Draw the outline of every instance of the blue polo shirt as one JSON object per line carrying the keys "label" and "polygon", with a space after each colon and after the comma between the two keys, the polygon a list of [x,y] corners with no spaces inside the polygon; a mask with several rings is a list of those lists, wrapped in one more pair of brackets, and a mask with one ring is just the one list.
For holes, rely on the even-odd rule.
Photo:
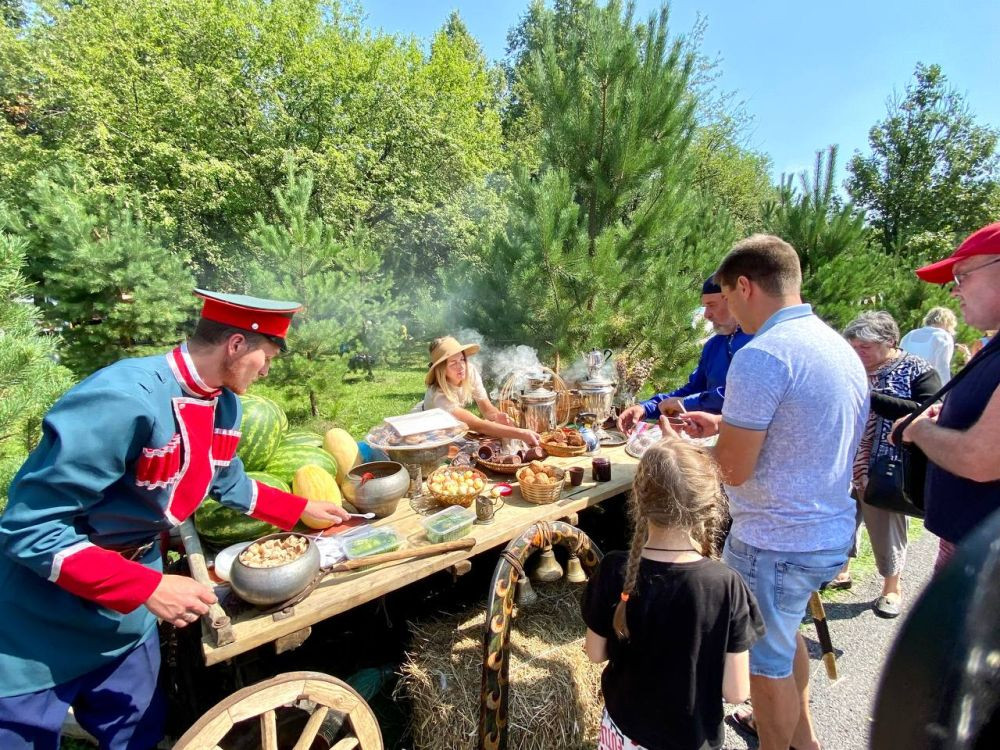
{"label": "blue polo shirt", "polygon": [[658,414],[658,406],[663,400],[674,397],[683,397],[684,408],[688,411],[701,411],[717,414],[721,413],[724,399],[727,373],[734,354],[754,337],[738,328],[731,334],[717,334],[708,340],[702,350],[697,367],[691,374],[686,384],[668,393],[657,394],[641,404],[645,409],[645,418],[655,418]]}
{"label": "blue polo shirt", "polygon": [[854,533],[856,505],[850,494],[852,462],[866,422],[869,405],[869,382],[859,358],[843,338],[813,314],[808,304],[785,307],[771,315],[752,340],[735,356],[728,377],[722,420],[734,427],[766,433],[752,476],[739,486],[726,485],[733,522],[731,533],[742,542],[766,550],[798,552],[845,549]]}

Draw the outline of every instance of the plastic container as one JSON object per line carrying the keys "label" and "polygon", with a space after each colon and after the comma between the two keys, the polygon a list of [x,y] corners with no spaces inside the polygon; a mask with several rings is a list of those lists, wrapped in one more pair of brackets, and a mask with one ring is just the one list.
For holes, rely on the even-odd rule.
{"label": "plastic container", "polygon": [[357,559],[394,551],[400,548],[403,540],[392,526],[380,526],[378,527],[368,527],[343,537],[344,552],[349,559]]}
{"label": "plastic container", "polygon": [[448,507],[426,518],[421,521],[430,542],[437,543],[458,539],[467,535],[476,517],[475,512],[469,508],[465,508],[456,505]]}

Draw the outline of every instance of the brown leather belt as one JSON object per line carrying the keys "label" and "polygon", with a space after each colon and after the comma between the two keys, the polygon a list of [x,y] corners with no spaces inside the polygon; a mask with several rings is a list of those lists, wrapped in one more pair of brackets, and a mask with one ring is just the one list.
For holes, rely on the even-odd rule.
{"label": "brown leather belt", "polygon": [[120,554],[125,559],[131,561],[139,560],[155,546],[156,541],[155,539],[140,545],[98,545],[103,548]]}

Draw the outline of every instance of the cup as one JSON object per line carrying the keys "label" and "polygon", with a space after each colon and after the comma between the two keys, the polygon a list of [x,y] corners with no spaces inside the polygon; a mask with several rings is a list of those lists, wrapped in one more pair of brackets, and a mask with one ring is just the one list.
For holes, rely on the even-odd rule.
{"label": "cup", "polygon": [[609,459],[605,457],[597,457],[592,460],[592,477],[594,481],[601,482],[606,482],[611,480],[611,464]]}
{"label": "cup", "polygon": [[584,471],[583,467],[576,466],[568,469],[571,486],[579,486],[582,482],[584,475]]}
{"label": "cup", "polygon": [[502,497],[492,498],[486,495],[478,495],[475,502],[476,523],[481,524],[488,524],[493,522],[496,510],[498,506],[503,504]]}

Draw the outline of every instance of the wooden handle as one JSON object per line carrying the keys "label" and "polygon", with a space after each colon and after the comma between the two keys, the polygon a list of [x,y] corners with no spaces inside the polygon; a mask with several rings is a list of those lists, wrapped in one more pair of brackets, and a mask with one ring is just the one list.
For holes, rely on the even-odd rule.
{"label": "wooden handle", "polygon": [[[193,579],[211,589],[214,585],[209,575],[199,536],[190,518],[182,523],[179,528],[181,537],[187,557],[189,568]],[[209,611],[202,618],[214,634],[217,647],[234,642],[235,638],[233,633],[230,618],[217,602],[209,606]]]}
{"label": "wooden handle", "polygon": [[809,607],[813,618],[821,648],[823,660],[829,679],[834,680],[838,679],[838,674],[835,654],[823,604],[819,592],[815,591],[810,595]]}
{"label": "wooden handle", "polygon": [[472,536],[461,539],[419,547],[405,549],[337,563],[330,568],[330,572],[344,572],[374,565],[406,559],[418,559],[448,552],[470,549],[475,546],[476,541]]}

